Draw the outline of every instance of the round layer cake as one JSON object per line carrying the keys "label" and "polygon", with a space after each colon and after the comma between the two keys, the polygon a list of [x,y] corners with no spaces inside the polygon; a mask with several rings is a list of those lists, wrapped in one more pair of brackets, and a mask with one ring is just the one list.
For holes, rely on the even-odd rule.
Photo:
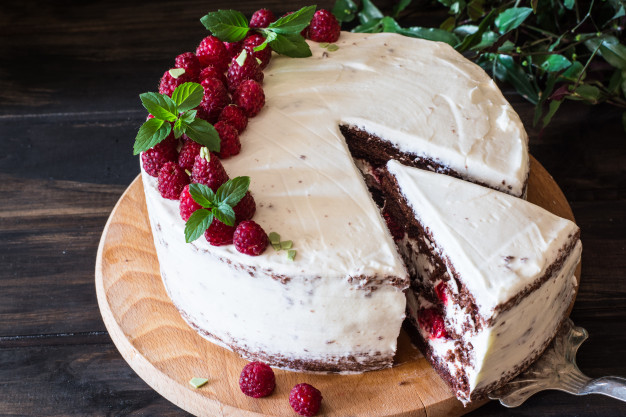
{"label": "round layer cake", "polygon": [[178,214],[178,202],[160,197],[155,178],[142,171],[147,204],[163,281],[170,297],[186,321],[203,336],[252,360],[261,360],[273,366],[297,370],[343,372],[359,372],[391,366],[405,312],[409,275],[393,239],[350,150],[378,152],[381,160],[393,158],[415,166],[442,172],[518,196],[523,196],[528,175],[527,137],[520,119],[485,72],[446,44],[387,34],[356,34],[342,32],[334,52],[309,41],[313,57],[298,59],[275,55],[265,71],[264,87],[266,104],[241,135],[241,154],[221,161],[231,177],[246,175],[251,177],[250,191],[258,204],[254,220],[268,232],[275,232],[292,241],[298,255],[292,260],[272,247],[256,258],[239,253],[232,245],[213,247],[202,238],[192,243],[185,243],[183,221]]}

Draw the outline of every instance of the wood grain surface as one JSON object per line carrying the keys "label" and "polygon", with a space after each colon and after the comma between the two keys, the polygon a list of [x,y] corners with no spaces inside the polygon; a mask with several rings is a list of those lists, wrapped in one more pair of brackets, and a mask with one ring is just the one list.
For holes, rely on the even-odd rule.
{"label": "wood grain surface", "polygon": [[[4,3],[0,12],[0,259],[0,416],[189,416],[148,386],[127,364],[114,346],[100,315],[92,279],[98,243],[109,214],[120,197],[139,172],[138,160],[132,156],[132,141],[146,115],[137,95],[155,90],[160,75],[172,65],[174,55],[193,50],[206,32],[197,19],[211,9],[236,8],[247,14],[266,6],[278,14],[309,4],[304,1],[176,1],[54,1],[34,0]],[[532,127],[533,107],[506,85],[500,85],[529,131],[531,153],[546,167],[564,193],[582,230],[583,252],[582,282],[571,316],[575,323],[587,329],[591,335],[578,352],[578,364],[589,376],[626,375],[626,155],[626,136],[621,126],[621,109],[565,102],[549,127],[542,132]],[[539,393],[519,408],[507,410],[494,401],[468,414],[472,416],[625,416],[625,404],[600,396],[575,397],[555,391]],[[433,26],[447,17],[426,4],[418,12],[402,17],[401,24]],[[393,1],[374,1],[389,10]],[[319,7],[330,7],[333,1],[319,1]]]}
{"label": "wood grain surface", "polygon": [[[137,177],[121,197],[104,228],[97,255],[95,272],[98,303],[109,334],[127,362],[147,383],[172,402],[193,414],[203,416],[258,415],[279,416],[291,414],[288,400],[289,390],[298,383],[307,382],[320,389],[324,397],[321,414],[329,416],[360,416],[383,417],[418,416],[442,417],[463,415],[482,404],[464,408],[403,332],[399,339],[395,365],[389,369],[355,375],[325,375],[290,372],[277,370],[277,389],[272,395],[261,400],[250,399],[241,393],[238,386],[238,376],[247,361],[235,354],[204,339],[185,323],[168,297],[160,276],[158,261],[148,218],[141,178]],[[528,200],[558,215],[573,220],[573,214],[563,194],[547,171],[531,156],[531,171],[528,187]],[[190,388],[188,381],[193,377],[209,378],[209,383],[200,389]],[[580,265],[576,274],[580,280]]]}

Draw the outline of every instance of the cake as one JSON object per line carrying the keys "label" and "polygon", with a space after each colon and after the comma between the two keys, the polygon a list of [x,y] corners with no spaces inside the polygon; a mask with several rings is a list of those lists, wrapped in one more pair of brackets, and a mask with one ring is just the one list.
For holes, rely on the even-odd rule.
{"label": "cake", "polygon": [[[461,56],[450,45],[389,34],[342,33],[333,50],[308,40],[313,55],[303,60],[275,55],[265,71],[263,86],[267,104],[241,135],[241,154],[221,161],[231,177],[251,176],[250,191],[256,201],[255,222],[291,241],[298,252],[294,260],[270,248],[256,258],[239,252],[232,245],[212,246],[202,238],[186,244],[177,201],[161,198],[156,180],[141,167],[146,202],[164,286],[183,318],[205,338],[247,358],[290,370],[328,372],[364,372],[392,366],[398,336],[407,311],[411,314],[418,302],[415,265],[406,262],[413,255],[401,251],[404,241],[395,242],[380,209],[388,199],[380,175],[391,175],[384,165],[394,159],[417,171],[430,170],[442,177],[481,189],[519,202],[525,193],[529,168],[527,137],[519,118],[484,71]],[[447,369],[439,365],[437,354],[424,344],[425,352],[445,378]],[[534,293],[520,293],[519,300],[533,299]],[[397,194],[398,204],[408,205]],[[529,349],[525,355],[530,358],[535,351]],[[456,375],[449,372],[451,386]]]}
{"label": "cake", "polygon": [[399,243],[412,278],[411,287],[407,294],[409,318],[418,330],[418,344],[434,367],[463,402],[484,398],[485,394],[506,382],[533,362],[545,349],[556,333],[574,296],[577,283],[574,273],[581,256],[580,230],[576,225],[522,199],[447,176],[405,166],[394,160],[387,164],[383,183],[390,209],[397,221],[407,225],[405,238]]}

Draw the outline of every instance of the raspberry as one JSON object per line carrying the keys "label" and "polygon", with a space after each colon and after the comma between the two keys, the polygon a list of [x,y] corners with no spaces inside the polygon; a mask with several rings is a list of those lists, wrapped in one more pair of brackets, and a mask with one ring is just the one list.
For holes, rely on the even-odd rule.
{"label": "raspberry", "polygon": [[185,69],[185,73],[189,75],[191,78],[196,79],[198,76],[202,68],[198,59],[194,53],[190,52],[187,52],[179,55],[175,58],[175,67]]}
{"label": "raspberry", "polygon": [[228,51],[226,49],[223,43],[216,36],[208,36],[201,41],[196,50],[196,54],[202,66],[213,66],[222,71],[225,71],[228,65],[229,61]]}
{"label": "raspberry", "polygon": [[217,122],[214,126],[218,133],[220,137],[220,150],[218,154],[220,158],[224,159],[238,154],[241,149],[241,145],[238,133],[236,129],[232,126],[224,122]]}
{"label": "raspberry", "polygon": [[144,170],[150,175],[154,177],[157,177],[162,166],[167,162],[175,161],[177,157],[177,152],[176,150],[178,142],[172,133],[167,138],[150,149],[141,153],[141,158]]}
{"label": "raspberry", "polygon": [[228,56],[230,60],[235,57],[239,55],[239,54],[243,48],[243,41],[239,41],[237,42],[224,42],[224,45],[228,53]]}
{"label": "raspberry", "polygon": [[185,186],[180,194],[180,201],[179,210],[181,217],[186,222],[192,214],[199,209],[203,207],[194,201],[192,197],[189,192],[189,184],[185,185]]}
{"label": "raspberry", "polygon": [[225,86],[227,82],[226,76],[223,71],[221,71],[213,66],[209,66],[202,69],[199,74],[198,78],[198,82],[201,83],[204,79],[209,78],[215,78],[221,81]]}
{"label": "raspberry", "polygon": [[444,305],[447,304],[448,298],[447,291],[447,287],[446,283],[442,280],[435,288],[435,292],[438,298],[442,301]]}
{"label": "raspberry", "polygon": [[267,396],[272,393],[275,388],[275,376],[273,370],[267,365],[261,362],[251,362],[244,366],[240,375],[239,384],[241,391],[246,395],[255,398],[259,398]]}
{"label": "raspberry", "polygon": [[178,165],[183,169],[191,171],[193,168],[195,158],[199,153],[202,146],[198,143],[188,138],[183,144],[183,145],[178,156]]}
{"label": "raspberry", "polygon": [[225,107],[220,114],[218,120],[226,123],[236,128],[239,133],[243,132],[247,126],[248,120],[244,112],[240,107],[234,105],[230,105]]}
{"label": "raspberry", "polygon": [[261,44],[265,41],[265,38],[259,34],[255,33],[246,38],[243,43],[243,48],[247,50],[248,54],[260,61],[259,65],[261,70],[267,67],[270,61],[272,54],[272,48],[268,45],[262,50],[254,51],[254,47],[255,47]]}
{"label": "raspberry", "polygon": [[207,78],[202,80],[201,84],[204,89],[204,96],[198,108],[198,117],[206,120],[213,124],[216,121],[223,108],[229,104],[230,104],[230,98],[226,88],[222,82],[215,78]]}
{"label": "raspberry", "polygon": [[294,411],[299,415],[308,417],[313,416],[319,411],[322,399],[323,398],[320,391],[310,385],[305,383],[301,383],[294,386],[291,391],[289,397],[289,402]]}
{"label": "raspberry", "polygon": [[193,81],[190,75],[186,73],[186,72],[176,78],[173,77],[168,70],[163,75],[160,81],[159,88],[159,93],[167,95],[171,97],[174,90],[180,85],[184,83]]}
{"label": "raspberry", "polygon": [[204,235],[209,244],[216,246],[220,246],[227,245],[233,243],[233,235],[235,231],[235,226],[229,226],[223,223],[216,218],[214,218],[211,224],[207,230],[206,230]]}
{"label": "raspberry", "polygon": [[250,192],[247,192],[241,200],[235,205],[234,210],[236,218],[236,223],[239,223],[243,221],[250,220],[253,216],[256,210],[256,206],[255,201]]}
{"label": "raspberry", "polygon": [[229,178],[217,155],[209,152],[206,148],[202,148],[195,159],[192,171],[192,182],[203,184],[207,186],[216,192],[219,187],[229,179]]}
{"label": "raspberry", "polygon": [[269,240],[267,235],[260,225],[251,220],[247,220],[240,223],[236,228],[233,238],[234,245],[237,250],[242,253],[253,256],[257,256],[263,253],[269,243]]}
{"label": "raspberry", "polygon": [[249,27],[254,28],[268,28],[269,24],[276,20],[275,16],[270,10],[266,9],[260,9],[253,13],[249,23]]}
{"label": "raspberry", "polygon": [[418,313],[418,322],[421,327],[430,334],[431,339],[445,338],[449,337],[445,328],[445,323],[442,314],[438,309],[434,308],[422,308]]}
{"label": "raspberry", "polygon": [[258,82],[251,80],[245,80],[240,85],[235,92],[233,98],[233,102],[241,108],[249,118],[257,115],[265,103],[265,98],[263,90],[261,86]]}
{"label": "raspberry", "polygon": [[263,82],[264,75],[255,58],[246,52],[246,58],[242,67],[237,62],[236,58],[233,59],[227,73],[228,87],[231,92],[235,91],[240,84],[245,80],[249,80],[250,79],[259,82]]}
{"label": "raspberry", "polygon": [[386,222],[388,228],[391,234],[395,241],[399,241],[403,238],[405,233],[404,229],[391,215],[391,214],[387,208],[388,207],[384,207],[382,213],[384,218]]}
{"label": "raspberry", "polygon": [[158,188],[162,197],[169,199],[177,200],[179,197],[185,185],[189,184],[189,177],[182,168],[178,166],[175,162],[168,162],[163,165],[159,172],[158,179]]}
{"label": "raspberry", "polygon": [[336,42],[340,35],[340,24],[332,13],[325,9],[321,9],[316,11],[310,23],[308,30],[308,38],[316,42]]}

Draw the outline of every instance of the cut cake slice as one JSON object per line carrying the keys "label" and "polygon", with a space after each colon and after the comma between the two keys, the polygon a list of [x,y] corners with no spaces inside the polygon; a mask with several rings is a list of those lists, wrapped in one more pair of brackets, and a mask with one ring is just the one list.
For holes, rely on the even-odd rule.
{"label": "cut cake slice", "polygon": [[581,256],[580,230],[574,223],[556,216],[533,204],[507,194],[447,176],[403,165],[396,161],[389,161],[382,185],[391,214],[406,227],[407,234],[398,244],[407,264],[412,280],[408,294],[407,315],[417,328],[417,343],[437,371],[464,403],[482,398],[490,391],[500,386],[523,370],[541,354],[556,333],[574,296],[577,283],[574,273]]}

